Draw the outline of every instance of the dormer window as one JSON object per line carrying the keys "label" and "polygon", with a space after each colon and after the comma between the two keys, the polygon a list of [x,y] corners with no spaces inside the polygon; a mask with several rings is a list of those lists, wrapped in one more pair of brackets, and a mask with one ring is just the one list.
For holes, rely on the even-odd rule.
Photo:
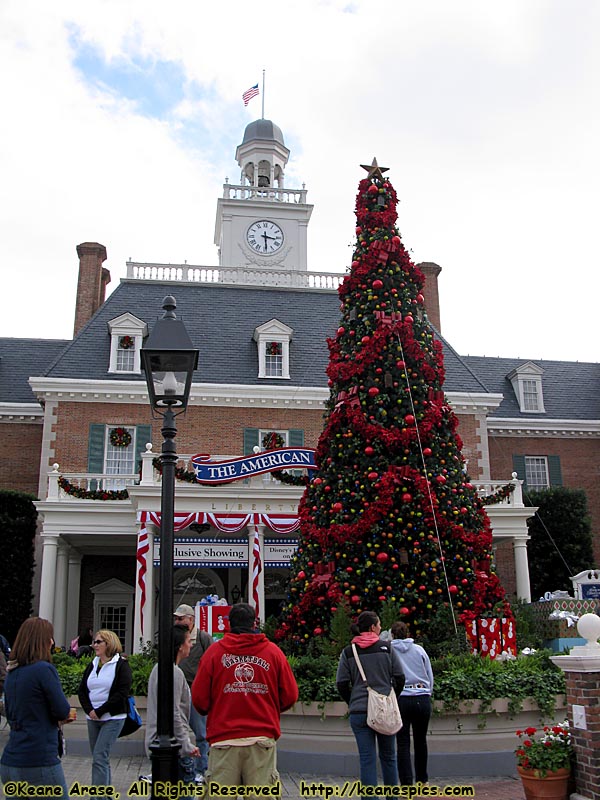
{"label": "dormer window", "polygon": [[109,331],[111,338],[110,359],[108,371],[114,373],[141,374],[140,352],[143,341],[148,332],[146,323],[128,312],[108,322]]}
{"label": "dormer window", "polygon": [[545,413],[542,386],[542,381],[543,369],[532,362],[527,362],[514,370],[507,376],[511,382],[522,413]]}
{"label": "dormer window", "polygon": [[258,347],[258,378],[290,379],[289,353],[293,330],[275,318],[255,329],[253,337]]}

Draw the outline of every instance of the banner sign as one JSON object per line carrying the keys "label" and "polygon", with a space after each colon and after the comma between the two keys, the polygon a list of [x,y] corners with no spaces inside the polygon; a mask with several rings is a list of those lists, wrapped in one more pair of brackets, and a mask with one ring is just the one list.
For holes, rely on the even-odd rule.
{"label": "banner sign", "polygon": [[265,566],[270,567],[289,567],[290,561],[297,549],[298,545],[298,540],[281,539],[265,539],[264,544],[262,561]]}
{"label": "banner sign", "polygon": [[[174,547],[174,567],[233,567],[237,566],[248,567],[248,539],[232,539],[217,541],[213,539],[176,539]],[[154,566],[160,566],[160,541],[154,541]]]}
{"label": "banner sign", "polygon": [[[186,539],[176,538],[174,546],[174,567],[248,567],[248,539],[229,539],[225,540],[203,539]],[[265,567],[288,567],[290,561],[298,546],[298,540],[280,539],[265,539],[262,556],[262,560]],[[154,566],[160,566],[160,541],[155,539],[153,559]]]}
{"label": "banner sign", "polygon": [[192,457],[192,466],[195,473],[196,481],[203,484],[217,484],[226,483],[269,472],[290,469],[305,469],[312,470],[316,469],[315,456],[315,450],[310,448],[299,448],[285,447],[265,452],[223,461],[210,462],[211,456],[206,454],[198,454]]}

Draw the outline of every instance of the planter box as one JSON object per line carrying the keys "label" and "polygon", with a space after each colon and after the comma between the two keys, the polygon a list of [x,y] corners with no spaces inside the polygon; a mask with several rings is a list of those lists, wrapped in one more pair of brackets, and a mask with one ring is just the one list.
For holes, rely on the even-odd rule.
{"label": "planter box", "polygon": [[[428,740],[430,773],[431,777],[473,776],[473,758],[478,758],[477,775],[516,775],[516,760],[513,753],[517,743],[515,729],[540,725],[540,713],[534,700],[526,699],[523,704],[523,710],[513,717],[508,716],[508,699],[494,700],[490,710],[480,713],[480,700],[462,701],[454,713],[434,713],[429,727]],[[347,705],[342,702],[315,704],[298,703],[281,717],[282,736],[278,743],[278,762],[281,770],[303,773],[358,777],[358,756],[355,741],[347,717]],[[64,727],[68,753],[89,755],[86,720],[77,697],[70,697],[70,704],[78,709],[77,721]],[[143,755],[145,731],[143,727],[131,736],[119,740],[112,752],[116,755]],[[554,721],[563,721],[566,716],[566,704],[564,695],[558,695]],[[136,705],[144,721],[146,716],[147,697],[136,697]],[[442,704],[436,702],[435,706],[439,712]]]}

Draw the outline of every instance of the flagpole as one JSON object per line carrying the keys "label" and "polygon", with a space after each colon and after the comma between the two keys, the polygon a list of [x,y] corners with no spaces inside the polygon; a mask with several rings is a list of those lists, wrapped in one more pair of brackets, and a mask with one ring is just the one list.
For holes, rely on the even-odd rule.
{"label": "flagpole", "polygon": [[265,71],[263,68],[262,92],[262,113],[261,118],[264,119],[264,107],[265,87]]}

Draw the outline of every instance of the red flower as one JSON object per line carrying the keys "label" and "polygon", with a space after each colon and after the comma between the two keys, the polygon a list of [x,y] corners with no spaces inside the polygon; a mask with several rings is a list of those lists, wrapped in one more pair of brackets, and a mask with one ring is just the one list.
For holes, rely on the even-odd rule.
{"label": "red flower", "polygon": [[534,727],[529,727],[525,729],[525,733],[529,736],[534,736],[537,731],[538,730]]}

